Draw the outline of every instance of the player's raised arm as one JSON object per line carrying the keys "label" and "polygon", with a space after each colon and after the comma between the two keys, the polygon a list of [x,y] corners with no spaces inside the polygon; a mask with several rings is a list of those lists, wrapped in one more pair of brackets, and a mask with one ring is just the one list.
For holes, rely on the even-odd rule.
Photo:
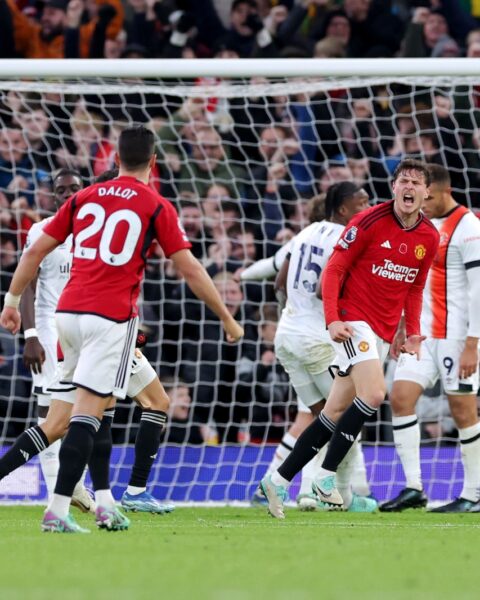
{"label": "player's raised arm", "polygon": [[15,334],[19,331],[21,324],[21,317],[18,309],[20,304],[21,296],[27,286],[36,276],[40,263],[46,255],[59,245],[60,242],[43,232],[39,239],[22,256],[13,276],[8,292],[5,297],[4,307],[1,314],[0,323],[3,327]]}
{"label": "player's raised arm", "polygon": [[242,328],[229,312],[209,275],[201,264],[187,248],[174,253],[169,257],[173,262],[176,268],[182,274],[190,288],[197,298],[205,302],[208,307],[213,311],[222,322],[228,341],[233,342],[238,340],[243,336],[244,332]]}
{"label": "player's raised arm", "polygon": [[276,296],[280,306],[283,309],[285,306],[287,298],[287,281],[288,273],[290,262],[290,254],[287,254],[279,271],[275,280],[275,285],[274,287]]}

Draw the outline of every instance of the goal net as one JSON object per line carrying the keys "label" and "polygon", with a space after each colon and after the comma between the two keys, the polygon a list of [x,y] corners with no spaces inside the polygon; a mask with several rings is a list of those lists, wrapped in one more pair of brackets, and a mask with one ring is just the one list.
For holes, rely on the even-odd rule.
{"label": "goal net", "polygon": [[[141,299],[141,321],[149,337],[144,352],[164,382],[172,402],[169,427],[150,478],[152,492],[159,498],[190,501],[248,501],[271,459],[276,446],[294,418],[298,406],[285,373],[274,357],[272,342],[279,315],[268,263],[265,278],[239,279],[243,268],[270,256],[308,223],[308,202],[338,180],[353,179],[364,187],[373,203],[390,198],[389,181],[398,162],[408,154],[449,168],[456,200],[474,209],[480,206],[480,78],[472,76],[413,74],[392,75],[400,62],[383,62],[382,71],[358,68],[350,61],[317,61],[285,61],[282,74],[282,61],[207,61],[173,62],[170,76],[160,79],[156,74],[165,71],[165,61],[104,61],[100,70],[94,60],[89,68],[83,61],[28,67],[26,61],[0,69],[0,239],[2,302],[30,225],[53,211],[51,176],[61,167],[77,168],[86,184],[114,165],[115,146],[121,131],[131,124],[146,123],[157,135],[157,163],[149,184],[174,203],[198,258],[207,268],[231,311],[244,323],[246,335],[241,345],[226,345],[217,319],[197,301],[156,246],[151,249]],[[417,408],[422,425],[422,464],[427,493],[432,500],[447,500],[459,493],[462,475],[455,431],[442,389],[436,388],[424,394]],[[31,377],[22,362],[23,338],[0,330],[0,452],[36,420],[36,405],[31,396]],[[363,433],[363,450],[372,491],[380,499],[391,497],[404,483],[393,443],[388,400]],[[111,476],[117,498],[126,485],[133,459],[133,448],[140,412],[129,398],[117,404]],[[46,494],[38,463],[34,460],[0,482],[0,500],[42,500]],[[425,61],[421,72],[428,68],[439,61]]]}

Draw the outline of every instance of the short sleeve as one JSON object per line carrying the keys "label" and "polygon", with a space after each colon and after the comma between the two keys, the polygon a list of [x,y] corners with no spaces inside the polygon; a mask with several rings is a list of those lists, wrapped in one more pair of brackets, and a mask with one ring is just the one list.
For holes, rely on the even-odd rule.
{"label": "short sleeve", "polygon": [[35,224],[29,229],[23,251],[24,253],[29,248],[38,240],[41,235],[43,230],[41,224]]}
{"label": "short sleeve", "polygon": [[72,233],[73,223],[73,213],[77,197],[75,195],[68,200],[59,210],[49,223],[44,227],[43,232],[60,242],[64,242],[68,236]]}
{"label": "short sleeve", "polygon": [[184,229],[174,208],[169,202],[165,201],[162,205],[155,222],[155,227],[156,237],[161,246],[163,251],[167,257],[183,249],[190,249],[191,245]]}
{"label": "short sleeve", "polygon": [[480,267],[480,221],[473,215],[468,215],[468,225],[463,229],[460,241],[460,249],[462,256],[462,260],[467,270],[476,267]]}

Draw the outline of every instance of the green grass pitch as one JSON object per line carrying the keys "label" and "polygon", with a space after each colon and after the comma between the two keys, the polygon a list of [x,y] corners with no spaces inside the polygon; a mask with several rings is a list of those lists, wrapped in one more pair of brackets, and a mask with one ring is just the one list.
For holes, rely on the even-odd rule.
{"label": "green grass pitch", "polygon": [[[301,513],[287,508],[285,521],[274,520],[266,515],[265,508],[179,508],[170,515],[133,514],[129,532],[106,532],[93,529],[90,535],[45,534],[38,530],[43,507],[1,506],[0,513],[0,599],[5,600],[111,600],[175,599],[210,600],[311,600],[410,600],[475,599],[480,597],[480,515],[438,515],[415,512],[396,514]],[[93,524],[91,517],[75,513],[80,524],[87,527]]]}

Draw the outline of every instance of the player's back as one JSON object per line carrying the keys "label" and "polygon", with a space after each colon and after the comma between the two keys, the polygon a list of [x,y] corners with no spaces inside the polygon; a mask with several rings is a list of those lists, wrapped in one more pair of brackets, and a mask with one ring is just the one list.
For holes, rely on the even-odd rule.
{"label": "player's back", "polygon": [[154,238],[158,239],[167,256],[183,248],[189,248],[190,244],[179,228],[177,215],[172,205],[146,185],[132,177],[123,176],[107,182],[93,185],[79,192],[65,203],[50,224],[46,227],[45,232],[60,240],[71,230],[73,234],[73,260],[70,279],[59,301],[58,311],[96,314],[117,321],[125,321],[137,314],[136,306],[148,248]]}
{"label": "player's back", "polygon": [[443,218],[431,219],[440,235],[440,244],[430,270],[424,292],[424,298],[421,322],[422,326],[422,333],[430,337],[443,339],[462,340],[467,336],[469,311],[469,300],[467,270],[478,266],[480,258],[480,222],[471,211],[460,205]]}
{"label": "player's back", "polygon": [[325,330],[323,303],[316,295],[316,290],[319,278],[345,226],[327,221],[312,223],[293,238],[290,250],[290,260],[287,281],[287,304],[282,313],[280,327],[291,330],[292,333],[301,333],[302,335],[317,336],[319,332],[323,334]]}

